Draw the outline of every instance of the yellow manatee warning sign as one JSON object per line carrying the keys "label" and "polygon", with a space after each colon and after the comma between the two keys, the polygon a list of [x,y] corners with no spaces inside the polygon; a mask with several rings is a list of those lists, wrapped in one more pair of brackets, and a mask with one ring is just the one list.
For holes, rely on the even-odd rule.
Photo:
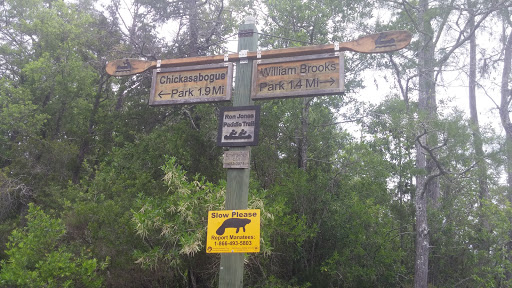
{"label": "yellow manatee warning sign", "polygon": [[260,251],[260,209],[252,210],[232,210],[210,211],[208,213],[207,239],[206,248],[206,253],[252,253]]}

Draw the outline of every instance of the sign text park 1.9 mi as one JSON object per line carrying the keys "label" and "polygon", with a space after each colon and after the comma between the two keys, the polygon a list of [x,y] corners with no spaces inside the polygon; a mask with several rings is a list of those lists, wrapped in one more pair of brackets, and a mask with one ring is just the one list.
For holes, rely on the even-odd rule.
{"label": "sign text park 1.9 mi", "polygon": [[223,63],[219,64],[183,67],[175,68],[157,69],[153,70],[152,86],[150,100],[150,105],[166,105],[181,104],[202,103],[224,101],[229,101],[231,98],[233,68],[231,63]]}

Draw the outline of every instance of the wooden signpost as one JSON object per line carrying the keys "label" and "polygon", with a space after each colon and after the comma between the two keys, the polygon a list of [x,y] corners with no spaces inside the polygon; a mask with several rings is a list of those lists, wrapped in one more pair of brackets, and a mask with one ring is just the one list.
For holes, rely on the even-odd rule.
{"label": "wooden signpost", "polygon": [[[257,51],[258,36],[255,23],[248,21],[240,26],[238,53],[223,55],[149,61],[134,59],[122,59],[109,62],[106,67],[107,73],[113,76],[125,76],[137,74],[155,68],[150,98],[150,105],[190,104],[232,100],[233,106],[238,108],[227,109],[220,121],[226,121],[226,131],[219,128],[219,132],[228,140],[232,139],[237,144],[219,146],[230,146],[223,166],[227,168],[227,180],[225,208],[233,213],[254,213],[247,209],[248,204],[250,145],[258,144],[249,141],[249,133],[253,137],[258,134],[256,130],[249,131],[242,127],[254,129],[259,124],[255,107],[252,100],[337,94],[344,92],[344,67],[343,50],[364,53],[379,53],[396,51],[405,47],[411,42],[412,34],[406,31],[388,31],[361,37],[349,42],[262,51]],[[253,228],[259,227],[259,211],[258,219],[249,217],[230,217],[229,223],[212,221],[212,228],[208,227],[209,243],[208,253],[222,252],[219,275],[219,287],[243,287],[243,273],[244,253],[235,253],[259,251],[260,247],[254,230],[247,237],[253,237],[250,244],[232,240],[224,243],[224,229],[229,229],[234,239],[241,235],[235,235],[250,223],[258,223]],[[231,98],[232,66],[233,61],[237,63],[234,91]],[[226,212],[210,211],[209,218],[226,214],[233,215]],[[245,108],[255,112],[243,113]],[[229,245],[230,249],[221,248],[224,244]],[[240,114],[244,116],[236,121]],[[254,121],[245,117],[254,117]],[[259,240],[259,230],[256,231]],[[231,146],[248,145],[239,147]]]}

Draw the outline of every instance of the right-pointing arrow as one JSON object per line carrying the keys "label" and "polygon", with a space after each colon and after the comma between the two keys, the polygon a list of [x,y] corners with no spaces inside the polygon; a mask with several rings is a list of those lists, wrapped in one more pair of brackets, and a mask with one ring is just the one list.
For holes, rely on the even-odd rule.
{"label": "right-pointing arrow", "polygon": [[332,86],[334,84],[336,80],[331,77],[330,76],[330,80],[324,81],[322,81],[318,82],[322,84],[325,83],[331,83],[330,86]]}

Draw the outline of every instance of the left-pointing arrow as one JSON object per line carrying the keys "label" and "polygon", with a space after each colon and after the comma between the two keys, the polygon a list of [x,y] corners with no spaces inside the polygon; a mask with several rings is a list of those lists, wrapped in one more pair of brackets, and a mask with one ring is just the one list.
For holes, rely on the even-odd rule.
{"label": "left-pointing arrow", "polygon": [[160,91],[158,94],[159,98],[162,98],[163,95],[170,95],[171,93],[170,92],[164,93],[164,91]]}

